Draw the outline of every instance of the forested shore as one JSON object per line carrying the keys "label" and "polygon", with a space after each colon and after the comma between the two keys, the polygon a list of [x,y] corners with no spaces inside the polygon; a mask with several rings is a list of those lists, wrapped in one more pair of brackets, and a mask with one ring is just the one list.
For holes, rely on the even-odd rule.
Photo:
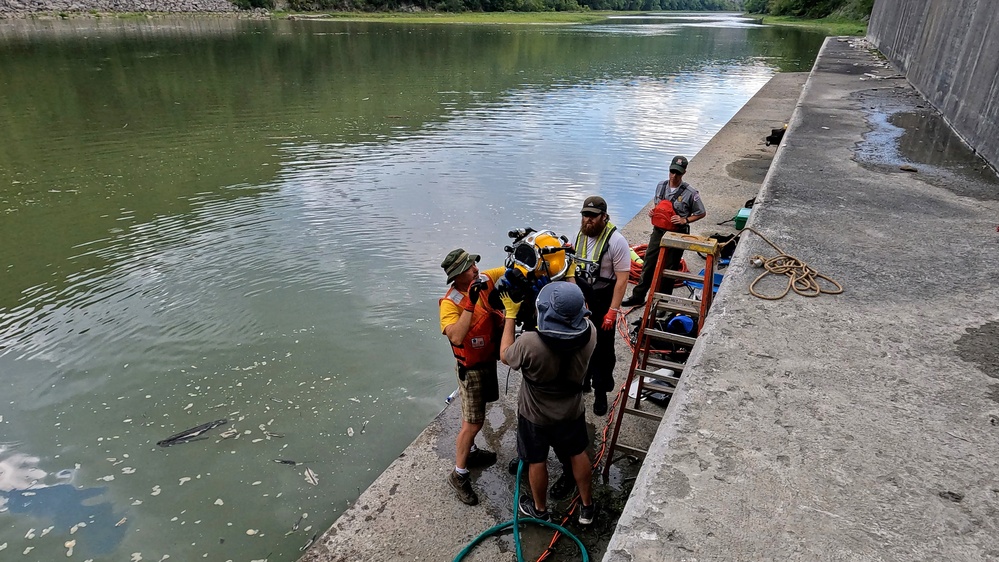
{"label": "forested shore", "polygon": [[101,17],[108,15],[118,17],[155,13],[170,14],[230,14],[239,17],[291,17],[295,14],[313,14],[336,18],[372,17],[398,19],[431,17],[435,21],[494,23],[518,22],[573,23],[598,20],[606,13],[648,13],[668,11],[735,11],[764,15],[764,23],[813,27],[833,35],[863,35],[875,0],[7,0],[0,3],[0,18],[57,16],[63,18],[77,16]]}
{"label": "forested shore", "polygon": [[394,12],[411,13],[516,12],[659,11],[742,11],[742,2],[738,0],[8,0],[0,3],[0,17],[25,16],[48,13],[61,16],[144,13],[198,13],[237,12],[241,10],[274,10],[285,12],[389,13]]}
{"label": "forested shore", "polygon": [[[287,0],[290,8],[298,11],[347,10],[373,11],[390,10],[426,10],[450,12],[474,11],[491,12],[504,12],[509,11],[526,12],[598,10],[629,11],[742,11],[742,2],[735,0]],[[271,8],[275,0],[239,0]]]}
{"label": "forested shore", "polygon": [[742,9],[749,13],[812,19],[820,19],[827,18],[834,19],[867,21],[872,13],[874,0],[745,0],[742,4]]}

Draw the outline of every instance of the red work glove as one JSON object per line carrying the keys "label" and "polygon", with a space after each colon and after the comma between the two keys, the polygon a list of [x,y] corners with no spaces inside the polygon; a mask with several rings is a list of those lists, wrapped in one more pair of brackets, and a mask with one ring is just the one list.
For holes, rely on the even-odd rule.
{"label": "red work glove", "polygon": [[601,327],[604,331],[611,330],[615,327],[618,313],[618,309],[610,308],[603,319]]}

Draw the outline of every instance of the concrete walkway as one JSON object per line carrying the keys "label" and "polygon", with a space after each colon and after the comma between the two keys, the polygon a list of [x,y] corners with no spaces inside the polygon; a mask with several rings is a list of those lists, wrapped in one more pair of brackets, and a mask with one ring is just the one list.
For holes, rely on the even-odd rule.
{"label": "concrete walkway", "polygon": [[[961,151],[951,138],[941,152],[939,119],[898,75],[862,44],[834,39],[827,41],[799,101],[804,75],[777,75],[691,162],[687,179],[703,194],[710,216],[696,224],[695,234],[733,231],[716,223],[733,216],[745,200],[761,193],[749,224],[788,252],[844,285],[843,295],[765,301],[748,294],[748,286],[760,271],[747,265],[752,254],[773,255],[775,251],[747,230],[662,425],[631,421],[622,428],[629,443],[653,445],[643,465],[620,460],[595,492],[603,507],[595,527],[579,533],[592,558],[605,561],[718,560],[985,560],[999,558],[999,300],[998,265],[999,182],[972,155],[941,158]],[[459,410],[455,403],[412,444],[306,554],[305,561],[450,560],[479,533],[512,517],[513,479],[505,469],[515,450],[515,397],[520,376],[512,374],[508,396],[490,408],[481,444],[501,453],[498,465],[472,473],[482,503],[470,508],[457,501],[443,479],[451,467]],[[515,560],[510,533],[487,541],[465,560]],[[790,119],[790,129],[760,190],[774,147],[764,148],[761,136]],[[525,553],[532,561],[544,549],[551,533],[530,527],[525,533]],[[643,211],[623,229],[632,244],[647,241],[648,221]],[[620,344],[617,381],[624,381],[631,352]],[[573,546],[564,540],[553,560],[579,560]],[[589,418],[596,443],[605,426]]]}
{"label": "concrete walkway", "polygon": [[844,294],[806,298],[795,294],[773,302],[751,296],[747,288],[760,271],[748,265],[751,256],[776,254],[760,237],[745,233],[681,383],[609,546],[605,562],[679,560],[997,560],[999,554],[999,192],[993,171],[972,156],[941,159],[931,132],[945,130],[910,86],[861,42],[831,38],[822,49],[749,223],[786,251],[843,284]]}

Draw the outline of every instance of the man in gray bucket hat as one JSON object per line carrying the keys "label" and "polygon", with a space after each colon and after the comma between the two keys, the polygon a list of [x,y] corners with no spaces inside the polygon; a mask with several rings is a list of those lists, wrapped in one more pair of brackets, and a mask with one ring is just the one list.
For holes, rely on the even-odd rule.
{"label": "man in gray bucket hat", "polygon": [[528,466],[528,474],[532,497],[521,495],[519,510],[528,517],[550,520],[547,505],[548,472],[547,461],[550,448],[562,460],[570,465],[581,500],[579,524],[590,525],[595,517],[595,506],[592,496],[592,469],[586,449],[590,441],[586,427],[582,391],[587,365],[597,343],[597,329],[589,320],[590,311],[586,307],[582,291],[574,283],[552,282],[541,289],[536,301],[538,323],[537,331],[524,333],[515,340],[515,319],[521,305],[504,292],[499,295],[507,313],[500,345],[501,362],[521,372],[523,379],[518,398],[518,455]]}

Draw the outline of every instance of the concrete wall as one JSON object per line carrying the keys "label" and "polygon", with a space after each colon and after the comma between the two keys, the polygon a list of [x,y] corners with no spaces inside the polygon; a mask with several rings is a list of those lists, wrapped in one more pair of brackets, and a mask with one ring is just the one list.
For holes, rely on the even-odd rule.
{"label": "concrete wall", "polygon": [[940,111],[958,133],[994,167],[999,167],[999,0],[876,0],[869,25],[868,37],[889,60],[900,70],[922,95]]}
{"label": "concrete wall", "polygon": [[227,0],[0,0],[0,18],[50,12],[76,13],[94,11],[105,13],[124,12],[232,12],[239,9]]}

